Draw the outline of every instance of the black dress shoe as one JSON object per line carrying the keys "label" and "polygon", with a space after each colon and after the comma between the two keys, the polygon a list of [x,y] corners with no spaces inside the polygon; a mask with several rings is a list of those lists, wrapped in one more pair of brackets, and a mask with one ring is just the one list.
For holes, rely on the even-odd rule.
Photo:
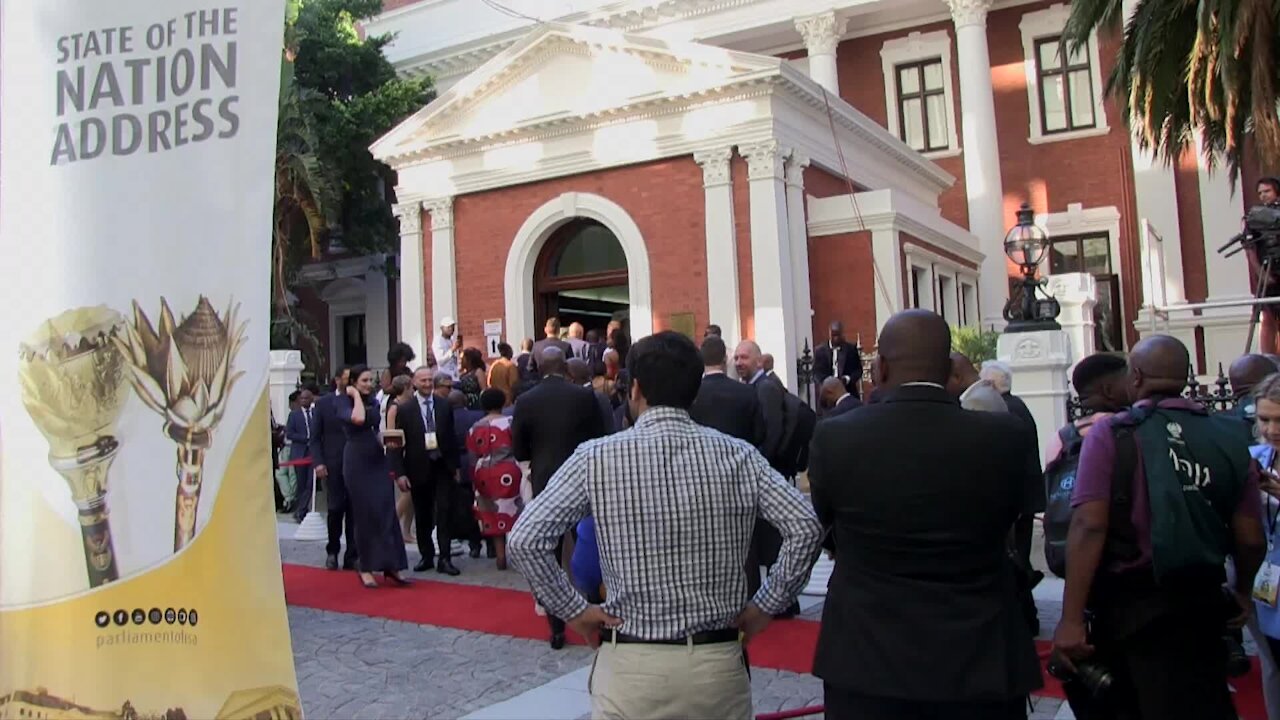
{"label": "black dress shoe", "polygon": [[336,554],[328,554],[325,564],[326,569],[331,570],[338,570],[338,562]]}
{"label": "black dress shoe", "polygon": [[470,558],[475,559],[480,558],[481,554],[481,542],[475,541],[470,543]]}
{"label": "black dress shoe", "polygon": [[550,647],[554,650],[560,650],[564,648],[566,643],[566,636],[562,633],[552,633],[550,640]]}
{"label": "black dress shoe", "polygon": [[450,576],[457,576],[461,574],[459,570],[452,564],[451,560],[445,558],[441,558],[436,565],[436,572]]}
{"label": "black dress shoe", "polygon": [[496,559],[497,553],[494,543],[491,540],[487,542],[486,555],[487,559]]}
{"label": "black dress shoe", "polygon": [[414,566],[413,571],[416,572],[425,572],[430,570],[433,566],[433,561],[429,558],[423,558]]}

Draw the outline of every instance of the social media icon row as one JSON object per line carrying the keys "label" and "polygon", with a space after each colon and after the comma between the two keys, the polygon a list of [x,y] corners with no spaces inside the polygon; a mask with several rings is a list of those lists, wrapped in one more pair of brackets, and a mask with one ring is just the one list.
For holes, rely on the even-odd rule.
{"label": "social media icon row", "polygon": [[169,608],[163,611],[158,608],[151,608],[148,612],[136,607],[132,612],[122,609],[117,609],[112,613],[104,610],[96,612],[94,620],[95,624],[98,628],[105,628],[113,623],[117,626],[125,626],[131,622],[135,625],[142,625],[148,622],[154,625],[158,625],[162,623],[196,626],[199,618],[196,610],[179,609]]}

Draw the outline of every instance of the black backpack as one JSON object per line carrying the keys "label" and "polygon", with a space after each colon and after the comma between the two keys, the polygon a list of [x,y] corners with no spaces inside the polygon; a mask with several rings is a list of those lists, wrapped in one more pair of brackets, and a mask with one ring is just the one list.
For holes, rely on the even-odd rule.
{"label": "black backpack", "polygon": [[1063,446],[1062,452],[1048,464],[1044,472],[1047,500],[1043,523],[1045,540],[1044,551],[1048,568],[1057,577],[1066,578],[1066,546],[1072,511],[1071,498],[1083,443],[1083,437],[1073,422],[1059,429],[1058,434]]}
{"label": "black backpack", "polygon": [[784,434],[780,452],[782,456],[781,469],[785,476],[792,477],[807,469],[809,448],[817,423],[817,417],[813,409],[793,393],[787,392],[784,398]]}

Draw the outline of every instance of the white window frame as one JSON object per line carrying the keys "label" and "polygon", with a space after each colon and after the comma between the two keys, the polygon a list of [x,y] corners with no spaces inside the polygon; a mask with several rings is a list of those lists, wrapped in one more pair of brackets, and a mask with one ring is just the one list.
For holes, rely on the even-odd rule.
{"label": "white window frame", "polygon": [[958,295],[960,299],[960,311],[959,325],[978,328],[980,319],[979,315],[977,285],[977,276],[960,274],[957,278],[958,282]]}
{"label": "white window frame", "polygon": [[1042,10],[1025,14],[1020,23],[1024,55],[1030,122],[1028,142],[1034,145],[1107,135],[1109,129],[1105,107],[1105,88],[1101,74],[1099,46],[1096,30],[1088,38],[1087,55],[1090,65],[1094,110],[1096,127],[1064,132],[1045,134],[1042,128],[1039,76],[1037,69],[1036,44],[1038,40],[1061,36],[1070,13],[1070,6],[1059,3]]}
{"label": "white window frame", "polygon": [[[921,301],[920,308],[937,311],[936,294],[938,290],[938,275],[944,275],[952,279],[956,297],[952,299],[952,311],[955,317],[955,324],[960,324],[959,302],[963,302],[963,296],[958,290],[961,283],[970,283],[977,292],[977,274],[974,268],[967,267],[930,249],[906,241],[902,245],[905,265],[908,269],[908,287],[907,306],[914,297],[915,274],[909,270],[918,268],[924,272],[927,288],[922,287],[920,293]],[[973,307],[971,315],[976,321],[978,308]]]}
{"label": "white window frame", "polygon": [[956,114],[955,92],[952,68],[952,47],[950,35],[945,30],[927,33],[913,32],[905,37],[886,41],[881,49],[882,67],[885,88],[887,129],[897,138],[902,138],[898,115],[897,78],[896,68],[900,65],[940,58],[942,63],[944,96],[946,105],[948,148],[920,154],[925,158],[934,159],[959,155],[961,151]]}
{"label": "white window frame", "polygon": [[[942,299],[944,303],[942,310],[939,314],[946,320],[949,325],[956,326],[961,325],[960,298],[958,291],[959,284],[957,280],[957,275],[954,269],[943,267],[936,267],[934,272],[938,298]],[[944,281],[950,284],[949,292],[943,292]],[[937,311],[937,300],[935,300],[935,311]]]}
{"label": "white window frame", "polygon": [[[1122,271],[1122,261],[1120,235],[1121,214],[1116,206],[1107,206],[1085,209],[1081,203],[1070,203],[1065,212],[1042,214],[1036,215],[1036,223],[1045,230],[1050,240],[1056,238],[1107,233],[1113,273],[1122,279],[1126,273]],[[1127,326],[1126,313],[1131,299],[1126,295],[1124,281],[1117,282],[1119,290],[1121,314],[1121,343],[1127,345]],[[1049,277],[1049,253],[1045,252],[1039,267],[1040,277]]]}

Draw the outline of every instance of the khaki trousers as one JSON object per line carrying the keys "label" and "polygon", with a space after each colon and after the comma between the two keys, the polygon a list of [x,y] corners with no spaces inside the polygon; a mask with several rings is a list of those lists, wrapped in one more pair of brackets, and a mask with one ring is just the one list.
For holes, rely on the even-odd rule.
{"label": "khaki trousers", "polygon": [[750,684],[741,644],[734,642],[697,645],[616,644],[602,637],[603,642],[596,656],[588,686],[592,701],[592,717],[596,720],[661,720],[678,718],[684,720],[751,720],[753,713]]}

